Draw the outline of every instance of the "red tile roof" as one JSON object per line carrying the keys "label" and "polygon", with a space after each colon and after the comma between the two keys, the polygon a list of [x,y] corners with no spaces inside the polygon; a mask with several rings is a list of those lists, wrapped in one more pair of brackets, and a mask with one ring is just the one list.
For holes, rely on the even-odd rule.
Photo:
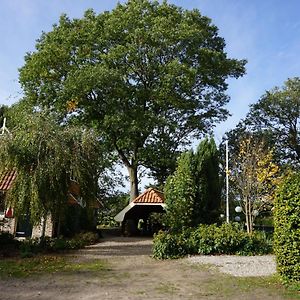
{"label": "red tile roof", "polygon": [[164,197],[163,193],[155,189],[151,188],[149,189],[148,189],[134,200],[133,199],[133,203],[148,203],[153,204],[160,203],[164,203]]}
{"label": "red tile roof", "polygon": [[0,175],[0,191],[6,191],[10,189],[16,177],[17,172],[14,170],[12,171],[6,171],[1,174]]}

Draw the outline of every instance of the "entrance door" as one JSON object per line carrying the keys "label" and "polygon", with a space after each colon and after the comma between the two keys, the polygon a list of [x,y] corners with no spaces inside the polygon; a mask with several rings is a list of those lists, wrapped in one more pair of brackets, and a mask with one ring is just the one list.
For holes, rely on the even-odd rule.
{"label": "entrance door", "polygon": [[32,224],[31,226],[29,215],[24,215],[18,218],[16,233],[16,237],[31,237],[32,233]]}

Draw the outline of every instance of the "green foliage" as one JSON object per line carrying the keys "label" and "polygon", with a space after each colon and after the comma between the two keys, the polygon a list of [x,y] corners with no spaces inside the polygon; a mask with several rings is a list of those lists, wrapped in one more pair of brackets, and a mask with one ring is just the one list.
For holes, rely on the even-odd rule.
{"label": "green foliage", "polygon": [[12,136],[7,135],[1,138],[0,157],[0,171],[17,169],[17,176],[12,187],[7,194],[6,200],[14,209],[16,216],[25,212],[29,212],[32,223],[39,223],[41,219],[50,213],[55,220],[62,215],[67,203],[68,193],[71,178],[75,178],[80,187],[80,195],[87,206],[99,195],[98,179],[107,165],[105,165],[106,161],[100,151],[100,143],[92,130],[59,124],[59,119],[56,115],[49,112],[20,112],[16,109],[16,115],[19,119],[19,123],[14,127],[10,129]]}
{"label": "green foliage", "polygon": [[225,120],[228,114],[224,106],[230,100],[225,92],[227,88],[226,79],[231,77],[238,78],[245,73],[245,61],[227,58],[224,39],[219,36],[217,27],[197,10],[186,10],[166,2],[143,0],[133,0],[119,5],[110,12],[105,12],[97,15],[91,10],[87,11],[82,19],[69,19],[66,15],[62,16],[51,32],[42,34],[36,45],[36,51],[25,56],[25,64],[20,70],[20,80],[28,102],[41,108],[50,107],[66,115],[75,112],[72,116],[98,129],[105,144],[118,153],[119,157],[128,170],[133,183],[132,188],[137,190],[137,179],[135,175],[139,164],[150,168],[154,166],[152,174],[156,176],[159,182],[166,178],[165,169],[173,169],[175,154],[180,147],[189,144],[193,137],[198,137],[210,131],[215,123]]}
{"label": "green foliage", "polygon": [[183,153],[178,160],[178,165],[174,174],[168,177],[165,187],[165,197],[167,206],[166,223],[172,230],[179,231],[190,226],[196,226],[201,223],[212,223],[217,220],[221,197],[220,192],[219,167],[218,152],[214,140],[212,139],[206,139],[200,143],[195,154],[192,151]]}
{"label": "green foliage", "polygon": [[128,205],[129,201],[129,195],[125,193],[121,192],[117,192],[102,199],[103,206],[99,212],[98,215],[98,224],[99,224],[104,227],[118,227],[118,223],[114,220],[114,216],[116,216],[124,207]]}
{"label": "green foliage", "polygon": [[237,148],[241,137],[247,137],[247,133],[265,140],[270,148],[274,148],[274,155],[277,161],[283,165],[287,164],[292,168],[299,168],[300,156],[299,129],[299,123],[300,113],[299,109],[300,103],[300,77],[295,77],[287,80],[282,87],[276,87],[267,92],[255,103],[250,106],[250,111],[245,119],[238,124],[236,128],[228,133],[230,144]]}
{"label": "green foliage", "polygon": [[183,229],[192,225],[195,194],[195,190],[191,163],[192,165],[192,152],[184,152],[180,157],[178,161],[178,166],[174,174],[168,177],[165,187],[165,191],[164,192],[165,196],[166,210],[166,225],[171,228],[175,231],[179,231]]}
{"label": "green foliage", "polygon": [[205,255],[226,254],[253,255],[259,254],[259,255],[271,253],[272,249],[272,243],[263,233],[255,232],[250,235],[245,232],[236,224],[224,224],[219,227],[215,224],[209,225],[203,225],[203,224],[194,229],[190,228],[179,233],[160,232],[159,234],[155,235],[153,249],[153,256],[158,259],[175,258],[184,256],[190,254],[201,254]]}
{"label": "green foliage", "polygon": [[0,105],[0,129],[3,125],[4,118],[8,117],[7,116],[7,113],[9,109],[8,107],[4,105]]}
{"label": "green foliage", "polygon": [[221,199],[221,190],[219,174],[219,153],[213,138],[205,138],[199,145],[194,155],[193,169],[194,183],[196,189],[195,200],[195,206],[193,220],[193,225],[195,226],[201,223],[215,223],[219,215],[219,210]]}
{"label": "green foliage", "polygon": [[20,243],[20,256],[23,258],[32,257],[38,253],[49,252],[57,252],[67,250],[73,250],[83,248],[88,245],[94,244],[99,241],[99,234],[92,232],[82,232],[77,234],[72,238],[67,239],[63,237],[52,238],[46,237],[42,239],[37,238],[25,240]]}
{"label": "green foliage", "polygon": [[156,233],[154,237],[153,248],[153,257],[160,259],[177,258],[182,257],[190,253],[189,248],[190,244],[189,237],[190,229],[188,229],[181,233],[177,232],[169,233],[161,231],[157,234]]}
{"label": "green foliage", "polygon": [[284,282],[300,282],[300,174],[292,174],[285,179],[279,188],[276,195],[275,201],[274,224],[275,229],[274,234],[274,246],[277,262],[277,269]]}
{"label": "green foliage", "polygon": [[7,232],[0,232],[0,250],[6,250],[4,249],[11,247],[9,246],[18,247],[19,243],[17,240],[15,240],[13,235]]}

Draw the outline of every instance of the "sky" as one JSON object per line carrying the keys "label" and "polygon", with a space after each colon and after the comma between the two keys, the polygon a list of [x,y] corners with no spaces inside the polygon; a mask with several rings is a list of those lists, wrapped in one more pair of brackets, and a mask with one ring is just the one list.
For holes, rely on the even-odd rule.
{"label": "sky", "polygon": [[[282,86],[286,79],[300,75],[300,20],[299,16],[300,6],[300,0],[169,0],[169,2],[188,9],[198,8],[203,15],[208,16],[219,29],[219,33],[225,40],[228,57],[248,60],[246,67],[247,73],[243,78],[229,80],[228,93],[231,99],[227,107],[231,114],[227,121],[218,125],[215,130],[215,137],[219,141],[226,130],[233,129],[240,119],[244,118],[249,109],[249,104],[256,102],[266,91],[271,89],[275,86]],[[0,0],[0,104],[10,105],[22,97],[22,90],[18,83],[18,70],[24,63],[24,55],[30,51],[34,51],[35,43],[43,31],[48,32],[58,20],[60,15],[65,13],[72,18],[81,18],[85,10],[92,8],[98,13],[113,9],[118,1],[112,0],[14,0]]]}

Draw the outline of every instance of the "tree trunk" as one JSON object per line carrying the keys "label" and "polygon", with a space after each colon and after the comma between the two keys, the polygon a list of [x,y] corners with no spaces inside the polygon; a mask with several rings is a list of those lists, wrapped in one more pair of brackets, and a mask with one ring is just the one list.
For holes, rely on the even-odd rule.
{"label": "tree trunk", "polygon": [[138,198],[138,186],[137,165],[136,161],[137,153],[137,149],[135,150],[133,155],[131,159],[131,161],[127,158],[123,151],[118,147],[117,143],[115,143],[115,147],[118,153],[119,157],[126,167],[128,171],[130,180],[130,202],[132,202],[137,196]]}
{"label": "tree trunk", "polygon": [[252,233],[253,229],[253,225],[252,214],[252,204],[250,199],[248,203],[249,203],[248,213],[249,215],[249,229],[248,233]]}
{"label": "tree trunk", "polygon": [[47,217],[43,217],[42,220],[42,228],[41,239],[43,240],[45,237],[46,225]]}
{"label": "tree trunk", "polygon": [[246,222],[247,232],[248,233],[250,233],[250,227],[249,212],[248,200],[249,201],[247,198],[245,201],[245,207],[244,205],[245,209]]}
{"label": "tree trunk", "polygon": [[131,202],[139,195],[138,190],[138,184],[137,167],[135,166],[130,165],[132,166],[127,166],[128,174],[129,172],[130,182],[130,202]]}

